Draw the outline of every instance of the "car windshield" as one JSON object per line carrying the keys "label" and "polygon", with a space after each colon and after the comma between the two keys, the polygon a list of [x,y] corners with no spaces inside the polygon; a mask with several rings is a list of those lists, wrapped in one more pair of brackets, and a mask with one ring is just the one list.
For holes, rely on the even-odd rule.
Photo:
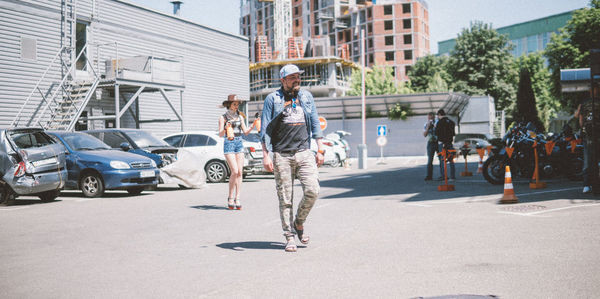
{"label": "car windshield", "polygon": [[247,135],[242,135],[242,138],[247,141],[251,142],[255,142],[259,143],[261,142],[260,137],[260,135],[256,133],[252,133]]}
{"label": "car windshield", "polygon": [[164,141],[157,138],[151,134],[145,131],[126,131],[125,134],[131,138],[135,143],[138,147],[142,148],[149,147],[170,147],[170,145]]}
{"label": "car windshield", "polygon": [[111,149],[112,148],[98,139],[90,135],[82,133],[73,133],[71,134],[61,135],[69,147],[73,149],[74,151],[93,150]]}

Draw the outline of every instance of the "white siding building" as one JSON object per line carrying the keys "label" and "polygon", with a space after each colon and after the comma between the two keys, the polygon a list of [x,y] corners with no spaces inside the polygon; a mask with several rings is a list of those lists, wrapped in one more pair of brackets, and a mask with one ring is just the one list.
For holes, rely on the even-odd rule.
{"label": "white siding building", "polygon": [[[115,126],[146,129],[160,136],[181,130],[216,129],[218,116],[225,111],[217,107],[229,94],[234,93],[244,98],[249,98],[249,86],[247,38],[230,34],[191,22],[174,15],[166,14],[122,0],[0,0],[0,127],[17,126],[39,126],[56,129],[80,128],[97,128]],[[117,121],[114,117],[116,110],[120,116]],[[73,119],[79,116],[77,127]],[[61,123],[59,117],[69,119]],[[75,58],[80,52],[82,59]]]}

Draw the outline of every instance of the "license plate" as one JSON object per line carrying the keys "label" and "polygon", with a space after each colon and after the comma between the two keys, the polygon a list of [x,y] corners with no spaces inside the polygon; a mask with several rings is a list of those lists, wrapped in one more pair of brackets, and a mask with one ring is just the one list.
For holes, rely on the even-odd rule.
{"label": "license plate", "polygon": [[34,167],[38,167],[46,165],[55,164],[57,163],[57,159],[55,157],[51,157],[53,158],[50,158],[42,160],[32,162],[32,164]]}
{"label": "license plate", "polygon": [[143,178],[149,177],[153,177],[155,176],[155,172],[152,170],[142,170],[144,171],[140,171],[140,177]]}
{"label": "license plate", "polygon": [[257,151],[251,154],[256,158],[262,158],[263,156],[262,149],[261,151]]}

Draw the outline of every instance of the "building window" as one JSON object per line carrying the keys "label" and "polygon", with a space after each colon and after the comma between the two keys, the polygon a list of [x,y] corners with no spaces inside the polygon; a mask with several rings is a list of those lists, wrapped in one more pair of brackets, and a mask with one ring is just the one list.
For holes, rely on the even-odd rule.
{"label": "building window", "polygon": [[373,54],[369,54],[369,63],[373,64],[372,63],[374,62],[374,58]]}
{"label": "building window", "polygon": [[404,53],[404,59],[407,60],[412,60],[413,56],[412,58],[413,54],[412,56],[412,50],[405,50]]}
{"label": "building window", "polygon": [[386,20],[388,21],[384,21],[384,29],[387,30],[393,30],[393,21],[391,20]]}
{"label": "building window", "polygon": [[385,51],[385,60],[388,61],[394,61],[395,56],[395,52],[391,51],[387,51],[386,53]]}
{"label": "building window", "polygon": [[403,13],[411,13],[411,4],[409,3],[405,3],[407,4],[402,4],[402,9]]}
{"label": "building window", "polygon": [[408,35],[404,35],[404,44],[412,44],[412,35],[410,34],[406,34]]}
{"label": "building window", "polygon": [[297,15],[299,14],[299,8],[296,6],[294,9],[294,14]]}
{"label": "building window", "polygon": [[367,31],[368,33],[372,33],[372,24],[368,24],[367,27]]}
{"label": "building window", "polygon": [[406,29],[410,29],[412,27],[411,24],[411,19],[404,19],[403,22],[403,28]]}
{"label": "building window", "polygon": [[314,35],[319,35],[319,28],[320,27],[316,26],[314,28]]}
{"label": "building window", "polygon": [[295,26],[299,26],[299,21],[297,18],[295,21]]}
{"label": "building window", "polygon": [[370,38],[368,40],[368,48],[373,48],[373,40],[374,39]]}
{"label": "building window", "polygon": [[384,5],[384,15],[392,15],[393,13],[393,5]]}
{"label": "building window", "polygon": [[393,66],[391,68],[391,74],[394,78],[396,75],[396,68],[397,67]]}
{"label": "building window", "polygon": [[372,9],[370,6],[367,10],[367,18],[371,18],[372,16]]}
{"label": "building window", "polygon": [[412,70],[412,66],[409,65],[405,67],[405,73],[408,77],[409,72]]}
{"label": "building window", "polygon": [[394,45],[394,36],[385,36],[385,45],[387,46]]}
{"label": "building window", "polygon": [[537,35],[527,36],[527,53],[537,52]]}

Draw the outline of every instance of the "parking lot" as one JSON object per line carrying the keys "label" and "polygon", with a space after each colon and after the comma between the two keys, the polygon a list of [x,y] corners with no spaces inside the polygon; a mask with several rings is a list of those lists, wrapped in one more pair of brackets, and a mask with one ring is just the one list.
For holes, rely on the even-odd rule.
{"label": "parking lot", "polygon": [[[103,198],[84,198],[79,191],[64,191],[56,202],[42,203],[36,198],[21,197],[14,206],[0,207],[0,259],[3,265],[0,275],[0,298],[74,298],[91,297],[106,298],[143,297],[147,298],[318,297],[338,297],[342,298],[381,297],[410,298],[465,294],[506,298],[591,298],[600,292],[597,277],[599,266],[600,237],[595,231],[600,224],[600,198],[581,194],[581,183],[561,179],[549,180],[547,189],[531,190],[526,181],[513,181],[519,204],[497,205],[504,187],[489,184],[479,174],[455,180],[456,192],[438,192],[436,181],[424,182],[424,157],[419,157],[386,158],[382,163],[372,159],[367,170],[336,168],[321,168],[321,195],[306,224],[306,233],[311,236],[311,244],[300,247],[297,253],[285,253],[273,176],[251,176],[244,180],[241,212],[226,210],[226,184],[208,184],[204,189],[182,189],[166,185],[134,197],[123,191],[108,191]],[[476,173],[477,163],[470,161],[469,169]],[[465,165],[457,162],[457,175]],[[296,198],[302,193],[298,185],[295,190]]]}

